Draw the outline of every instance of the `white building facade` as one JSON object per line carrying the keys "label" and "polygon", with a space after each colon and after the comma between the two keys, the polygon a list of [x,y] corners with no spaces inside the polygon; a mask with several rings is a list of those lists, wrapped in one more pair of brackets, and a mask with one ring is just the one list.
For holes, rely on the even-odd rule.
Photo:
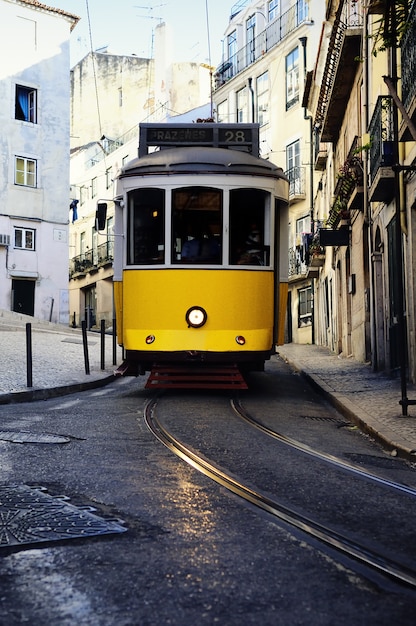
{"label": "white building facade", "polygon": [[68,207],[70,122],[69,37],[78,20],[76,16],[32,0],[0,0],[0,53],[2,60],[0,72],[0,122],[1,128],[0,207],[0,308],[15,311],[60,323],[68,323]]}

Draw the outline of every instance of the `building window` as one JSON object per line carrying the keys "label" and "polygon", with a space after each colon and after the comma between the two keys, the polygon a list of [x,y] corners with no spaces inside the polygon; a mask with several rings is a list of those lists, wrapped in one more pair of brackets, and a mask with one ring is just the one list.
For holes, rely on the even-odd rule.
{"label": "building window", "polygon": [[286,111],[299,101],[299,52],[298,48],[296,48],[286,56]]}
{"label": "building window", "polygon": [[31,229],[21,228],[15,228],[14,233],[14,247],[18,249],[31,250],[35,250],[35,230]]}
{"label": "building window", "polygon": [[37,122],[37,90],[32,88],[19,85],[16,85],[15,108],[15,119],[28,122],[35,123]]}
{"label": "building window", "polygon": [[122,105],[123,107],[123,91],[121,87],[118,90],[118,100],[120,108]]}
{"label": "building window", "polygon": [[248,112],[247,91],[247,87],[243,87],[245,88],[239,90],[236,95],[237,113],[237,123],[244,123],[248,122]]}
{"label": "building window", "polygon": [[307,19],[308,9],[306,2],[306,0],[298,0],[296,4],[297,12],[297,23],[298,25],[305,21]]}
{"label": "building window", "polygon": [[287,146],[286,151],[287,169],[286,173],[289,179],[289,194],[292,196],[301,194],[302,190],[301,168],[300,163],[300,141],[298,140]]}
{"label": "building window", "polygon": [[279,11],[279,0],[270,0],[268,3],[268,21],[270,22],[274,20],[278,15]]}
{"label": "building window", "polygon": [[237,51],[237,33],[235,29],[233,32],[228,35],[227,40],[228,59],[233,62],[233,58]]}
{"label": "building window", "polygon": [[93,198],[97,196],[97,177],[96,177],[92,179],[91,184],[91,197]]}
{"label": "building window", "polygon": [[248,18],[246,22],[246,39],[247,59],[247,63],[252,63],[255,59],[255,16],[254,14]]}
{"label": "building window", "polygon": [[23,157],[16,157],[15,164],[15,184],[33,187],[36,187],[36,162],[35,160]]}
{"label": "building window", "polygon": [[257,102],[257,119],[258,123],[262,126],[269,122],[269,85],[268,72],[264,72],[261,76],[258,77],[256,82]]}
{"label": "building window", "polygon": [[112,167],[110,167],[106,169],[106,175],[105,173],[106,179],[106,189],[109,189],[112,185],[113,181],[112,176]]}
{"label": "building window", "polygon": [[311,325],[312,321],[312,290],[310,286],[306,287],[306,288],[298,290],[298,327],[300,328],[306,326]]}
{"label": "building window", "polygon": [[312,216],[308,215],[305,217],[301,217],[300,219],[296,220],[296,238],[303,236],[301,235],[307,234],[311,232],[311,217]]}
{"label": "building window", "polygon": [[225,100],[217,105],[217,122],[224,122],[228,121],[228,104],[227,100]]}

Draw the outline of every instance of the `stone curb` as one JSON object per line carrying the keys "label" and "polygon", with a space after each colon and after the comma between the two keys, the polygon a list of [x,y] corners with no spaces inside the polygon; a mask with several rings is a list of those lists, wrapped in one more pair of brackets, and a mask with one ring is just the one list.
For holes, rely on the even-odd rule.
{"label": "stone curb", "polygon": [[336,392],[330,388],[326,382],[318,376],[308,372],[289,360],[285,357],[286,362],[309,382],[313,388],[326,398],[332,406],[348,419],[358,426],[364,432],[369,435],[379,443],[393,456],[397,456],[404,459],[412,462],[416,462],[416,450],[410,447],[405,438],[398,438],[398,435],[386,426],[380,432],[380,427],[376,420],[362,408],[357,406],[351,399],[340,393]]}
{"label": "stone curb", "polygon": [[30,390],[0,394],[0,404],[8,404],[28,402],[41,400],[45,400],[50,398],[73,394],[91,389],[102,387],[118,379],[114,374],[109,375],[109,376],[81,383],[76,383],[69,385],[65,385],[49,388],[41,388]]}

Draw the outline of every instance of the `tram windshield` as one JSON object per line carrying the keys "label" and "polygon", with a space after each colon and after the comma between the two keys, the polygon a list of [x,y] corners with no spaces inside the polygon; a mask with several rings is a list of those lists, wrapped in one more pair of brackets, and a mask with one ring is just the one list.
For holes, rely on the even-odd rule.
{"label": "tram windshield", "polygon": [[223,195],[221,190],[205,187],[185,187],[174,190],[172,194],[172,263],[221,264],[223,207]]}
{"label": "tram windshield", "polygon": [[[171,193],[171,220],[166,219],[166,190],[158,188],[143,188],[132,190],[128,195],[127,230],[127,265],[191,264],[265,266],[270,266],[270,244],[271,240],[270,207],[271,198],[269,193],[263,190],[254,188],[238,188],[229,191],[229,202],[225,190],[212,187],[190,186],[173,189]],[[170,222],[170,235],[166,230]],[[166,253],[170,247],[170,260]],[[223,205],[229,205],[229,209],[225,210]]]}
{"label": "tram windshield", "polygon": [[270,265],[270,233],[268,215],[266,204],[269,195],[261,190],[249,188],[230,190],[230,205],[229,230],[230,234],[229,257],[229,265],[252,265],[259,266]]}
{"label": "tram windshield", "polygon": [[136,189],[129,194],[127,252],[127,264],[163,264],[165,257],[164,253],[165,221],[165,190],[154,188]]}

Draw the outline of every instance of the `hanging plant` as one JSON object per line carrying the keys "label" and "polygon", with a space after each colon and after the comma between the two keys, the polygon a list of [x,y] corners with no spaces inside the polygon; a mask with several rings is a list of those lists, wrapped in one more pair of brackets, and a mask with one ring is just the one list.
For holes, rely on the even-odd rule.
{"label": "hanging plant", "polygon": [[[381,0],[370,4],[370,9],[373,13],[380,12],[382,16],[374,22],[375,30],[374,34],[368,37],[373,40],[373,55],[377,56],[378,52],[384,51],[388,49],[400,46],[402,40],[409,26],[409,4],[408,0]],[[355,2],[358,0],[351,0]]]}

